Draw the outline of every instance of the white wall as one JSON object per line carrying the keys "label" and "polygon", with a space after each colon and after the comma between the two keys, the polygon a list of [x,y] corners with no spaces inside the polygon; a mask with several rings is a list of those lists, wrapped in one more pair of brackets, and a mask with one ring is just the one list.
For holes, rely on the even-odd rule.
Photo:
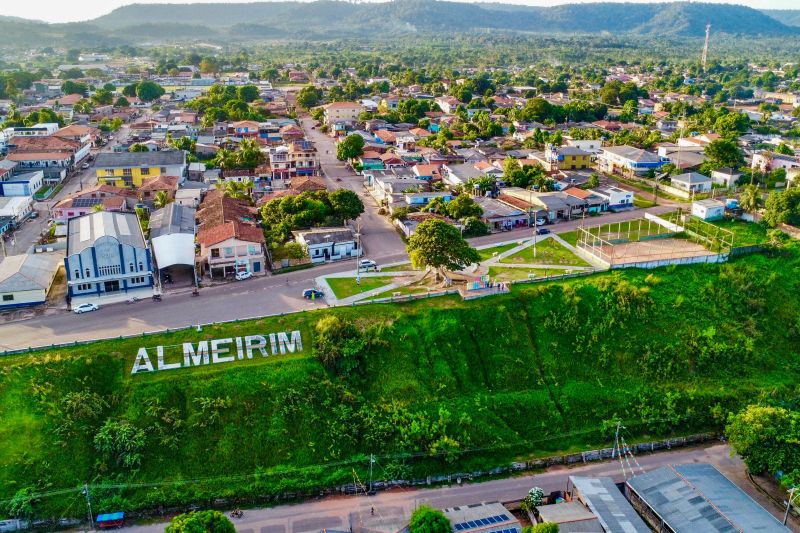
{"label": "white wall", "polygon": [[[11,307],[15,306],[36,304],[45,302],[46,298],[46,292],[42,289],[35,289],[37,290],[19,291],[8,293],[0,293],[0,308]],[[2,297],[6,295],[13,295],[13,301],[4,301]]]}

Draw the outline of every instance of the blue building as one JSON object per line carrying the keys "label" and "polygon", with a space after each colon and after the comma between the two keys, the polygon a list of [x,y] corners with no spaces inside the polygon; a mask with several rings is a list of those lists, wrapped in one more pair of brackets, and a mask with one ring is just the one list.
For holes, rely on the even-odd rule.
{"label": "blue building", "polygon": [[41,170],[8,177],[7,179],[0,181],[0,196],[32,196],[42,187],[44,180],[44,174]]}
{"label": "blue building", "polygon": [[68,223],[67,250],[65,261],[69,299],[72,306],[87,302],[100,303],[111,303],[128,299],[133,296],[146,297],[153,295],[154,277],[151,257],[136,214],[130,213],[100,211],[69,219]]}

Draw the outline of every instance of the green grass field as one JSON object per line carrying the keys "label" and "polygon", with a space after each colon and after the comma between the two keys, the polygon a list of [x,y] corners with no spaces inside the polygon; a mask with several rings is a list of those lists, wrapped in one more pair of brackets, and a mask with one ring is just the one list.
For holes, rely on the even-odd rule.
{"label": "green grass field", "polygon": [[586,261],[576,255],[557,241],[551,238],[548,238],[536,243],[536,255],[534,258],[534,246],[527,247],[516,253],[500,260],[499,263],[508,264],[543,264],[573,266],[590,266]]}
{"label": "green grass field", "polygon": [[[94,513],[206,505],[218,498],[238,498],[240,504],[272,502],[287,492],[312,494],[321,488],[353,482],[353,468],[365,479],[369,454],[377,454],[376,478],[415,479],[434,474],[484,470],[518,460],[612,445],[614,420],[623,419],[630,441],[721,428],[723,417],[764,394],[787,398],[797,393],[800,369],[800,247],[794,242],[783,256],[747,255],[728,263],[641,270],[613,271],[555,282],[513,286],[509,294],[465,302],[455,296],[417,300],[400,306],[388,304],[333,308],[202,328],[3,357],[0,367],[0,501],[22,491],[74,490],[32,500],[36,517],[86,516],[79,487],[90,482]],[[182,362],[181,343],[299,330],[304,349],[295,353],[131,375],[138,348],[147,346],[155,362],[156,346],[164,346],[164,363]],[[348,341],[340,346],[351,355],[354,366],[346,375],[325,369],[316,358],[316,323],[330,315],[353,323],[364,342]]]}
{"label": "green grass field", "polygon": [[515,242],[483,249],[479,250],[478,251],[481,261],[484,261],[511,249],[519,245],[519,244]]}
{"label": "green grass field", "polygon": [[411,271],[415,270],[411,263],[405,263],[389,267],[381,267],[381,272],[392,272]]}
{"label": "green grass field", "polygon": [[334,293],[337,299],[341,299],[378,288],[389,284],[393,281],[391,276],[380,276],[378,277],[361,277],[359,284],[354,277],[328,277],[326,280]]}
{"label": "green grass field", "polygon": [[[493,266],[489,268],[489,276],[493,279],[501,281],[517,281],[530,279],[528,275],[532,274],[534,278],[539,278],[544,277],[548,274],[553,275],[559,272],[551,270],[549,272],[543,269],[516,268],[508,267],[495,267]],[[563,273],[567,271],[559,271]]]}
{"label": "green grass field", "polygon": [[766,235],[767,231],[765,227],[759,224],[746,222],[741,220],[721,220],[709,222],[716,226],[730,231],[734,233],[734,239],[733,243],[734,247],[739,247],[750,246],[764,243],[766,239]]}

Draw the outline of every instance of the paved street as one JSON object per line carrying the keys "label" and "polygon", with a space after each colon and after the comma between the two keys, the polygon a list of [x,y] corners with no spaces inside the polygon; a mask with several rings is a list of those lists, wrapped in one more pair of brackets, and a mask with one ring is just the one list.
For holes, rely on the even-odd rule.
{"label": "paved street", "polygon": [[[379,493],[375,496],[338,496],[292,505],[284,505],[271,508],[246,510],[243,519],[235,520],[237,531],[251,533],[301,533],[325,529],[350,530],[349,513],[360,512],[370,516],[371,507],[375,508],[376,515],[400,508],[409,512],[422,502],[438,508],[484,502],[520,500],[531,487],[540,486],[546,493],[566,489],[568,475],[599,476],[611,476],[618,482],[624,481],[619,464],[616,460],[575,467],[555,467],[544,473],[475,483],[455,484],[433,489],[398,489]],[[758,492],[745,476],[744,466],[738,457],[731,458],[728,445],[716,444],[707,446],[639,456],[638,461],[644,470],[651,470],[668,464],[700,462],[710,462],[777,517],[782,518],[781,510]],[[135,533],[146,533],[164,531],[165,523],[124,528]]]}

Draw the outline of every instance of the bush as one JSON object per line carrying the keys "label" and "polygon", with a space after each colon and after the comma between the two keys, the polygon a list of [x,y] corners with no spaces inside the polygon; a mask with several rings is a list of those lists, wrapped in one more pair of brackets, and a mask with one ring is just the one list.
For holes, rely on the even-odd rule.
{"label": "bush", "polygon": [[319,320],[315,327],[317,335],[315,341],[315,354],[317,358],[324,367],[341,375],[347,375],[359,368],[363,356],[363,352],[368,344],[364,336],[352,322],[334,315],[330,315]]}
{"label": "bush", "polygon": [[410,533],[451,533],[451,524],[442,511],[433,508],[426,505],[421,505],[412,513],[409,525],[409,529]]}
{"label": "bush", "polygon": [[187,513],[175,516],[166,528],[165,533],[235,533],[235,528],[232,522],[221,512],[212,510],[200,511]]}

